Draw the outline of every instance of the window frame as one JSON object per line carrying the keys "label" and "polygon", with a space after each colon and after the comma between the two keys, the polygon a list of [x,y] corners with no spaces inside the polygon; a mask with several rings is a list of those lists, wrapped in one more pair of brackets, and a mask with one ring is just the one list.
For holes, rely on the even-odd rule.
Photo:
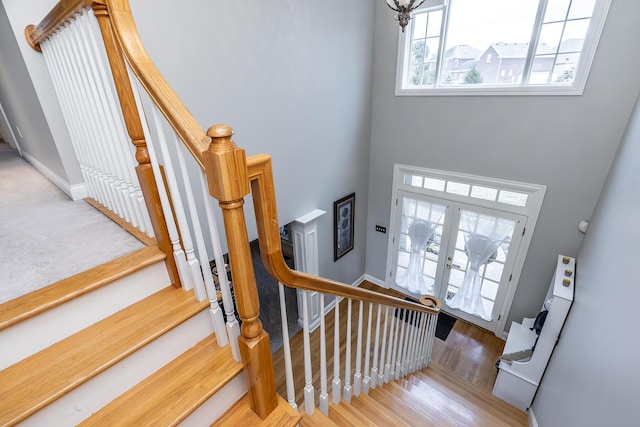
{"label": "window frame", "polygon": [[[396,96],[491,96],[514,95],[582,95],[585,87],[590,70],[612,0],[596,0],[588,31],[585,37],[573,83],[569,85],[556,85],[526,84],[528,73],[519,86],[503,86],[499,85],[430,87],[404,87],[409,69],[408,65],[411,44],[410,39],[415,21],[413,15],[404,33],[398,28],[398,42],[395,93]],[[525,64],[525,73],[530,72],[530,66],[534,58],[533,45],[538,39],[544,16],[544,7],[539,7]],[[440,47],[437,60],[436,79],[437,85],[442,64],[442,55],[446,40],[449,0],[444,0],[443,11],[443,21],[440,36]],[[422,6],[415,11],[420,11],[437,8],[426,6]]]}

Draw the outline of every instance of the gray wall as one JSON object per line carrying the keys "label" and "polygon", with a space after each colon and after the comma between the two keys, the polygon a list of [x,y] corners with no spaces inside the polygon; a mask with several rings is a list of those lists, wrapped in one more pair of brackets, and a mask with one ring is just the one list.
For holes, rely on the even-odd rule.
{"label": "gray wall", "polygon": [[640,184],[640,172],[637,165],[640,154],[640,107],[637,105],[605,186],[599,200],[586,236],[577,258],[576,288],[573,305],[534,402],[533,411],[541,427],[610,425],[621,426],[638,425],[637,407],[640,394],[640,365],[637,360],[640,349],[636,324],[637,303],[640,299],[637,262],[640,255],[640,227],[637,219],[640,214],[640,199],[637,195]]}
{"label": "gray wall", "polygon": [[537,314],[548,287],[556,258],[559,253],[575,256],[583,239],[576,226],[580,220],[590,218],[640,88],[637,71],[640,67],[640,50],[630,48],[640,35],[636,17],[640,15],[640,4],[634,0],[613,1],[583,96],[546,96],[400,97],[394,96],[398,38],[398,28],[393,16],[383,2],[376,2],[374,74],[367,242],[366,272],[382,280],[384,276],[388,236],[374,232],[374,224],[389,225],[393,163],[399,163],[547,185],[547,193],[507,323]]}
{"label": "gray wall", "polygon": [[[62,163],[41,106],[34,88],[5,10],[4,6],[0,3],[0,100],[12,130],[22,151],[34,158],[63,180],[68,182],[68,176]],[[18,127],[22,134],[22,139],[17,129]]]}
{"label": "gray wall", "polygon": [[[320,275],[350,283],[364,272],[366,216],[372,68],[374,3],[369,0],[333,0],[191,1],[159,0],[151,7],[147,1],[131,0],[132,11],[146,48],[160,70],[204,129],[216,123],[227,123],[236,130],[235,142],[247,150],[247,154],[270,153],[273,159],[279,218],[281,226],[316,208],[328,211],[319,222]],[[356,193],[355,250],[333,263],[332,202],[352,192]],[[257,235],[251,225],[250,239]]]}

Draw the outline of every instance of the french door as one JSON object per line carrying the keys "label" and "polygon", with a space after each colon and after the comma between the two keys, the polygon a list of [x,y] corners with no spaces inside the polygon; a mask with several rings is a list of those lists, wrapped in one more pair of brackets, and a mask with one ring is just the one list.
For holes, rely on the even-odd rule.
{"label": "french door", "polygon": [[390,287],[415,298],[422,294],[436,295],[443,303],[444,310],[486,329],[496,331],[511,278],[527,218],[524,216],[463,202],[444,199],[400,190],[397,194],[397,204],[392,232],[392,246],[389,277]]}

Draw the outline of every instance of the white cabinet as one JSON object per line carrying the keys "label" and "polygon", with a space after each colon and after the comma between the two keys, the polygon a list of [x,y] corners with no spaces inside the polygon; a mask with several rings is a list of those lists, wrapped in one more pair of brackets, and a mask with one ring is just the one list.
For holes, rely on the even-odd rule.
{"label": "white cabinet", "polygon": [[532,329],[535,318],[524,318],[522,323],[512,322],[503,353],[503,358],[508,359],[512,356],[520,354],[525,354],[535,346],[534,350],[528,359],[508,361],[501,359],[498,366],[499,370],[493,391],[494,395],[516,407],[524,411],[530,407],[547,365],[558,339],[573,300],[574,293],[575,259],[560,255],[558,260],[553,278],[541,310],[549,309],[539,337]]}

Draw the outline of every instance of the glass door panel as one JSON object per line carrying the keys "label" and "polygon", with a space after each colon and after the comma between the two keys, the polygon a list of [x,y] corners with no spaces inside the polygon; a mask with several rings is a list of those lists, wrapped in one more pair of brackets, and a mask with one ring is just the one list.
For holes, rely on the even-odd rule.
{"label": "glass door panel", "polygon": [[443,252],[442,239],[446,217],[447,205],[444,201],[420,196],[401,193],[398,200],[400,214],[398,218],[396,245],[397,260],[395,266],[393,287],[406,294],[417,296],[425,294],[435,294],[437,281],[443,266],[439,256]]}
{"label": "glass door panel", "polygon": [[451,238],[456,243],[451,245],[448,253],[444,281],[447,285],[446,294],[441,296],[448,310],[459,316],[488,329],[494,324],[502,306],[502,301],[516,254],[510,251],[511,247],[518,248],[525,220],[517,215],[501,213],[468,205],[459,205]]}

